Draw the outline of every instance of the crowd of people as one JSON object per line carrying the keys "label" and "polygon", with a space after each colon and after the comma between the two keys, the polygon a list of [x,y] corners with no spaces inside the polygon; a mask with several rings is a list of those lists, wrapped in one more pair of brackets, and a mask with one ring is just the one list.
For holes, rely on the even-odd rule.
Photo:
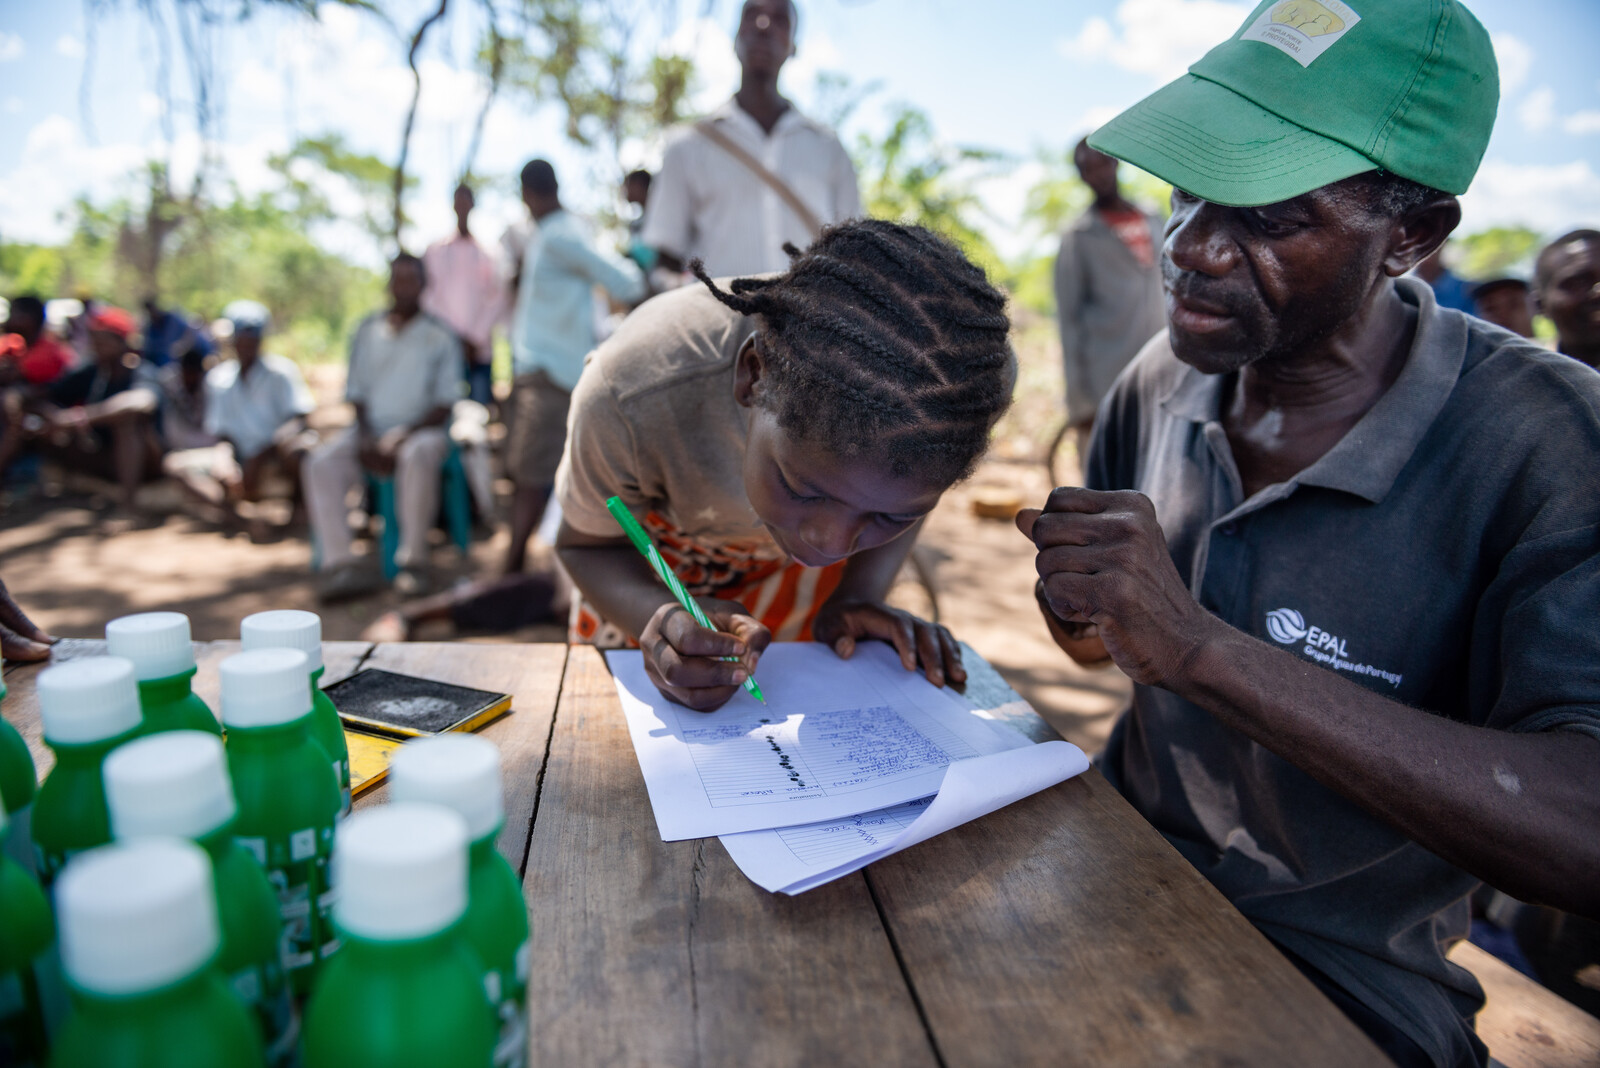
{"label": "crowd of people", "polygon": [[[1583,477],[1600,452],[1600,232],[1578,229],[1547,244],[1528,275],[1459,281],[1438,260],[1489,140],[1499,96],[1489,35],[1456,0],[1399,0],[1364,11],[1361,28],[1303,21],[1305,5],[1265,3],[1196,66],[1077,145],[1074,160],[1095,201],[1064,235],[1056,273],[1068,410],[1085,477],[1020,514],[1044,624],[1066,655],[1087,666],[1116,664],[1135,685],[1098,766],[1130,802],[1398,1065],[1485,1065],[1472,1022],[1483,992],[1444,952],[1468,931],[1468,900],[1478,883],[1580,916],[1600,917],[1600,799],[1591,783],[1600,740],[1600,652],[1589,614],[1600,599],[1600,503]],[[925,517],[982,456],[1017,381],[1005,296],[950,242],[922,228],[862,218],[854,171],[834,132],[802,115],[777,90],[798,14],[791,0],[746,0],[736,39],[742,83],[727,105],[670,136],[660,173],[628,175],[625,196],[643,209],[624,255],[605,250],[563,205],[555,169],[536,158],[520,174],[531,227],[501,243],[517,252],[509,276],[471,233],[472,190],[456,191],[456,233],[391,265],[388,303],[354,332],[346,388],[355,424],[318,440],[305,429],[308,402],[294,366],[262,353],[265,309],[230,306],[232,359],[215,366],[167,320],[147,319],[143,352],[131,352],[132,317],[112,307],[88,312],[85,365],[44,329],[38,300],[13,300],[3,460],[32,449],[112,475],[128,499],[141,478],[168,469],[217,508],[256,492],[269,465],[303,485],[322,593],[332,599],[369,589],[379,574],[351,549],[350,508],[357,490],[387,483],[396,524],[395,583],[427,593],[428,538],[452,456],[475,485],[471,408],[493,403],[510,428],[498,462],[515,487],[502,571],[467,589],[417,601],[399,623],[436,615],[504,621],[551,609],[551,584],[527,574],[527,543],[553,501],[560,511],[555,550],[573,586],[572,639],[641,647],[649,677],[675,701],[711,711],[734,696],[771,640],[820,640],[847,657],[861,640],[883,640],[936,685],[966,678],[950,631],[885,603]],[[712,621],[706,630],[670,598],[607,512],[615,496],[641,520]],[[1175,187],[1165,225],[1121,193],[1116,161],[1133,163]],[[497,322],[506,324],[514,369],[509,394],[496,401],[485,375]],[[1555,326],[1554,352],[1530,339],[1535,310]]]}

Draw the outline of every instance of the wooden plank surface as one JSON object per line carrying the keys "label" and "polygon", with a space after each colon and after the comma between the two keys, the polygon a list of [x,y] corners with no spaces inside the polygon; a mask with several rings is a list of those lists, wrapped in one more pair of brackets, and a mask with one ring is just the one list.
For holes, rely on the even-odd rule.
{"label": "wooden plank surface", "polygon": [[1472,972],[1485,989],[1486,1003],[1475,1021],[1477,1030],[1494,1059],[1508,1068],[1593,1068],[1600,1063],[1600,1020],[1536,983],[1478,947],[1463,940],[1450,951],[1448,959]]}
{"label": "wooden plank surface", "polygon": [[534,828],[525,886],[534,935],[530,996],[530,1063],[572,1065],[932,1065],[936,1058],[860,874],[795,898],[767,894],[743,877],[717,842],[661,842],[612,682],[598,651],[572,648]]}
{"label": "wooden plank surface", "polygon": [[[565,644],[406,643],[377,645],[361,664],[362,668],[377,668],[512,695],[512,712],[476,732],[496,743],[501,753],[507,819],[496,845],[520,875],[524,871],[540,774],[543,767],[567,658]],[[386,782],[358,799],[357,808],[380,803],[388,798]]]}
{"label": "wooden plank surface", "polygon": [[866,873],[947,1065],[1045,1063],[1071,1049],[1075,1060],[1098,1065],[1386,1065],[1379,1051],[1123,800],[1093,768],[1083,775],[870,867]]}

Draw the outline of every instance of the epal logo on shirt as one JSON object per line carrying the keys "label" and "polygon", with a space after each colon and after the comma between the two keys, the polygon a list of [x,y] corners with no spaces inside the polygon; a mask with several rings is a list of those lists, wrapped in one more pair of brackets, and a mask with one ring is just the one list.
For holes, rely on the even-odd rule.
{"label": "epal logo on shirt", "polygon": [[1334,44],[1352,27],[1360,21],[1360,15],[1339,0],[1283,0],[1268,9],[1240,36],[1240,40],[1255,40],[1275,47],[1306,67]]}
{"label": "epal logo on shirt", "polygon": [[1295,609],[1280,608],[1266,613],[1265,622],[1268,635],[1279,644],[1292,645],[1303,641],[1302,654],[1335,670],[1378,678],[1397,688],[1404,676],[1366,664],[1357,664],[1349,660],[1345,639],[1332,634],[1317,626],[1307,626],[1303,615]]}

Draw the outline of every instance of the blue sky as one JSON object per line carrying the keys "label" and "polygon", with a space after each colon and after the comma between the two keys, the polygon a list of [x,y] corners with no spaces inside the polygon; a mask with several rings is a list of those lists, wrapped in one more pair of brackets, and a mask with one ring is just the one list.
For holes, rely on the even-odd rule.
{"label": "blue sky", "polygon": [[[785,89],[805,107],[818,71],[836,71],[884,85],[852,118],[851,127],[872,129],[892,102],[911,102],[929,113],[943,139],[1005,150],[1019,161],[984,188],[1002,250],[1015,254],[1036,239],[1015,223],[1026,187],[1038,176],[1034,149],[1064,145],[1173,76],[1237,26],[1250,5],[1219,0],[847,0],[802,0],[800,54],[785,74]],[[61,211],[81,191],[102,197],[125,187],[124,175],[146,158],[167,153],[156,88],[159,66],[154,38],[127,2],[88,32],[79,3],[0,0],[0,116],[9,135],[0,141],[0,234],[11,239],[51,240],[62,235]],[[1519,222],[1547,232],[1600,221],[1600,5],[1591,0],[1475,0],[1469,5],[1493,35],[1502,67],[1503,97],[1485,167],[1464,200],[1466,230]],[[231,176],[248,190],[268,182],[263,160],[299,135],[339,132],[360,149],[393,158],[409,86],[400,38],[368,16],[329,9],[319,23],[272,11],[220,35],[227,116],[221,153]],[[424,54],[425,91],[413,156],[423,185],[412,204],[417,241],[449,228],[449,188],[484,89],[467,62],[478,33],[476,5],[458,4]],[[506,99],[494,105],[479,170],[510,176],[527,157],[545,154],[559,166],[568,202],[591,210],[613,194],[599,179],[609,169],[565,142],[558,115]],[[728,38],[734,0],[639,0],[700,63],[699,104],[712,106],[731,91],[737,72]],[[178,100],[172,155],[180,171],[196,156],[181,57],[172,71]],[[506,189],[480,195],[480,233],[492,236],[519,211]],[[93,130],[86,129],[79,99],[85,52],[92,47],[97,60],[88,98]],[[352,231],[325,235],[354,255],[371,256]],[[398,0],[398,22],[414,23],[422,4]],[[650,163],[655,146],[644,144],[627,163]]]}

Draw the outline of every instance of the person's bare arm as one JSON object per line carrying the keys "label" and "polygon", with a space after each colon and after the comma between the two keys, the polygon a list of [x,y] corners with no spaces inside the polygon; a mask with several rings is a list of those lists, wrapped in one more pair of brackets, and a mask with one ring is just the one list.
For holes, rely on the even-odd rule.
{"label": "person's bare arm", "polygon": [[947,680],[958,686],[967,680],[957,642],[946,628],[884,603],[898,573],[914,545],[922,525],[921,520],[891,541],[849,557],[839,586],[819,610],[812,629],[817,641],[830,645],[842,658],[852,655],[859,639],[878,639],[893,644],[907,671],[922,668],[931,683],[942,687]]}
{"label": "person's bare arm", "polygon": [[1175,692],[1363,807],[1451,863],[1516,897],[1600,918],[1600,792],[1595,777],[1600,741],[1577,732],[1516,733],[1463,724],[1391,701],[1228,626],[1195,602],[1174,566],[1150,501],[1141,494],[1066,488],[1054,490],[1043,514],[1029,509],[1018,521],[1039,549],[1037,564],[1048,606],[1058,619],[1091,621],[1111,658],[1135,681]]}
{"label": "person's bare arm", "polygon": [[[562,563],[585,598],[607,619],[639,640],[650,679],[664,694],[682,704],[703,711],[715,710],[732,697],[751,672],[771,639],[770,632],[735,603],[702,597],[698,601],[717,631],[700,627],[655,575],[649,564],[625,537],[601,538],[575,530],[563,521],[555,544]],[[738,663],[720,660],[725,656],[740,657]]]}
{"label": "person's bare arm", "polygon": [[112,421],[129,413],[153,414],[159,406],[159,399],[155,393],[147,389],[135,387],[116,394],[102,401],[82,406],[83,418],[89,426],[99,426]]}

